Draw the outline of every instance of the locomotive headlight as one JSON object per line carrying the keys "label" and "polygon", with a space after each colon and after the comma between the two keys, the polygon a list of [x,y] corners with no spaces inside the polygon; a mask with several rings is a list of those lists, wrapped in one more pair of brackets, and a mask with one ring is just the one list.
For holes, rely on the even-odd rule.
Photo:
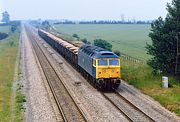
{"label": "locomotive headlight", "polygon": [[116,70],[117,75],[119,72],[119,70]]}
{"label": "locomotive headlight", "polygon": [[100,68],[98,72],[100,74],[102,74],[102,70]]}

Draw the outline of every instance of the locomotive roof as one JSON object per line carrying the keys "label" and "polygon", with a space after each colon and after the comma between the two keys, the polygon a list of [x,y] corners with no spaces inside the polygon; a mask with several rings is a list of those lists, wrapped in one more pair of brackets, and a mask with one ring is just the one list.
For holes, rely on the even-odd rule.
{"label": "locomotive roof", "polygon": [[81,51],[94,58],[118,58],[118,56],[112,52],[110,51],[108,51],[102,48],[95,46],[87,44],[84,45],[80,47],[80,51]]}

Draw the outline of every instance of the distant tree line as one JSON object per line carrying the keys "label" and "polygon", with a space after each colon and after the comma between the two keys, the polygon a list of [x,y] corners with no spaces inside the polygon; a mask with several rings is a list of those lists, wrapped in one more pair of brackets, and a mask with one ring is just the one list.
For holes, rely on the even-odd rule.
{"label": "distant tree line", "polygon": [[56,22],[53,24],[77,24],[73,21],[67,20],[60,22]]}
{"label": "distant tree line", "polygon": [[53,24],[150,24],[153,22],[151,21],[133,21],[135,20],[131,21],[122,21],[108,20],[101,20],[97,21],[99,20],[87,21],[81,21],[77,22],[68,20],[60,22],[56,22]]}
{"label": "distant tree line", "polygon": [[94,20],[92,21],[80,21],[79,24],[151,24],[151,21],[114,21],[116,20],[110,21],[111,20],[108,21],[104,20],[96,21],[98,20]]}

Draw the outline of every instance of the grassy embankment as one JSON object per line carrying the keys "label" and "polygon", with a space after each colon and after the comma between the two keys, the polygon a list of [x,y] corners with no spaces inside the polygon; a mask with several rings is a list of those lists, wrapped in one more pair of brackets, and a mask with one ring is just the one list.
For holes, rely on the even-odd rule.
{"label": "grassy embankment", "polygon": [[122,60],[122,76],[125,81],[139,89],[144,93],[152,97],[153,98],[166,108],[171,111],[175,113],[179,116],[180,116],[180,83],[178,80],[171,76],[169,76],[169,80],[170,88],[167,89],[163,88],[162,87],[161,81],[162,75],[158,75],[154,76],[151,72],[152,72],[152,69],[148,66],[144,64],[144,65],[130,63],[126,62],[125,64]]}
{"label": "grassy embankment", "polygon": [[[58,31],[67,39],[73,39],[72,36],[75,32],[77,34],[82,38],[87,38],[91,43],[94,39],[101,38],[107,40],[113,45],[113,50],[117,50],[117,49],[133,57],[145,60],[146,61],[149,57],[146,53],[145,47],[146,43],[151,43],[151,41],[149,37],[148,39],[148,34],[150,30],[150,25],[97,25],[99,24],[91,25],[80,25],[76,24],[78,25],[54,25],[57,30]],[[169,89],[165,89],[161,87],[161,79],[162,75],[155,76],[151,74],[152,70],[149,66],[148,66],[144,64],[143,65],[139,64],[134,64],[130,62],[123,62],[122,60],[122,77],[130,84],[131,84],[142,91],[144,93],[152,97],[159,102],[165,107],[171,111],[176,113],[179,117],[180,115],[180,84],[176,79],[171,76],[169,77],[169,81],[171,86]]]}
{"label": "grassy embankment", "polygon": [[[0,41],[0,121],[10,121],[11,119],[11,102],[12,90],[12,86],[14,75],[15,64],[18,50],[19,42],[19,32],[15,32],[15,33],[9,35],[9,37],[5,39]],[[22,101],[24,97],[23,96],[19,90],[17,90],[15,104],[15,121],[21,121],[21,115]],[[1,32],[6,32],[8,31],[7,26],[0,27]]]}

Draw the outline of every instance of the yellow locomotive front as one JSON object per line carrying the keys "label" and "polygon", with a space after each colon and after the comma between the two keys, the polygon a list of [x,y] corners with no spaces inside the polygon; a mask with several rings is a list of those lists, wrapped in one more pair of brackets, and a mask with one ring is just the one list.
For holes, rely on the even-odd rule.
{"label": "yellow locomotive front", "polygon": [[120,59],[118,58],[104,58],[102,59],[95,59],[93,62],[93,63],[96,68],[96,79],[119,79],[121,78],[120,67]]}
{"label": "yellow locomotive front", "polygon": [[93,66],[95,70],[94,69],[95,73],[96,81],[100,88],[103,89],[109,90],[116,89],[119,87],[121,81],[120,78],[121,80],[120,64],[120,59],[116,57],[117,58],[99,58],[93,59]]}

